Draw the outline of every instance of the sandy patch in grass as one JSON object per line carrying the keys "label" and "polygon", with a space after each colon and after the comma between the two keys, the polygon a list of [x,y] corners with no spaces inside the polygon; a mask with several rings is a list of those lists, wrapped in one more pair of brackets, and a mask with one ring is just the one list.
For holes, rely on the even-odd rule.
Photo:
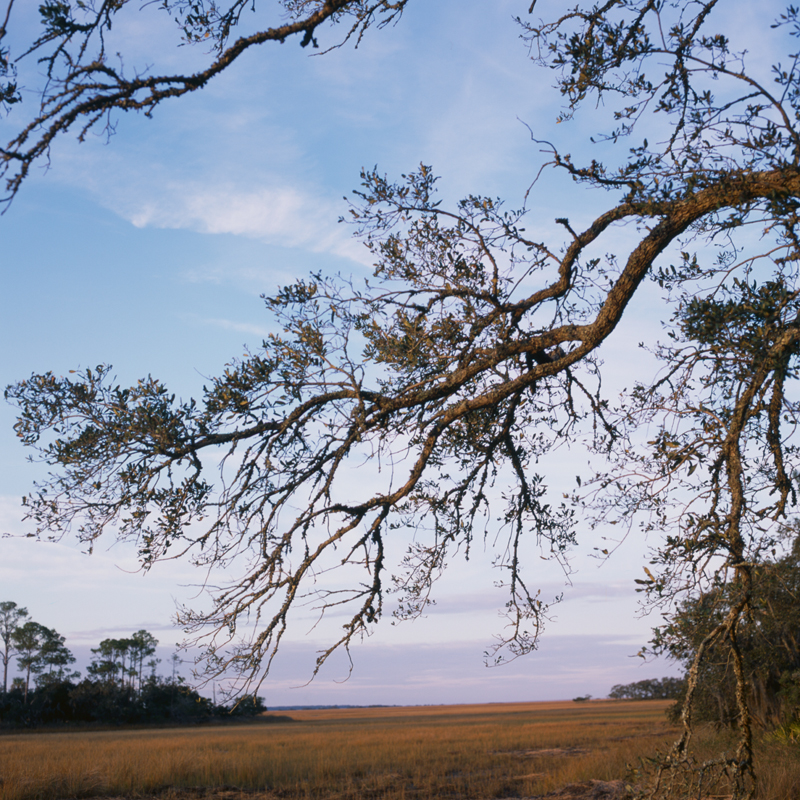
{"label": "sandy patch in grass", "polygon": [[608,781],[593,780],[585,782],[570,784],[559,790],[537,798],[531,798],[530,800],[569,800],[624,800],[632,796],[633,787],[621,780]]}

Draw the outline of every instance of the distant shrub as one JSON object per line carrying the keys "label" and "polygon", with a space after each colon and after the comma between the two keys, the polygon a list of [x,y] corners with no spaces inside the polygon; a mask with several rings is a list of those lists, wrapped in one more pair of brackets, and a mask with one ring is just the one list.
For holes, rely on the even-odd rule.
{"label": "distant shrub", "polygon": [[682,696],[686,681],[682,678],[666,677],[661,679],[649,679],[629,684],[613,686],[609,694],[610,699],[634,699],[639,700],[662,699],[677,699]]}
{"label": "distant shrub", "polygon": [[220,706],[217,713],[226,714],[233,716],[255,716],[263,713],[268,710],[262,698],[251,694],[248,694],[238,699],[227,706]]}

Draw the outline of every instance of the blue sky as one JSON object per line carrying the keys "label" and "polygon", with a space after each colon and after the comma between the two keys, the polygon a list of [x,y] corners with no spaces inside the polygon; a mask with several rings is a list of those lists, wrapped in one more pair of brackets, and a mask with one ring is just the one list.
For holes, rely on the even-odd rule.
{"label": "blue sky", "polygon": [[[112,363],[122,384],[152,373],[183,398],[199,392],[205,380],[248,347],[254,350],[271,327],[259,296],[313,270],[368,275],[368,253],[337,220],[348,209],[344,197],[358,186],[360,168],[376,166],[393,177],[427,163],[438,173],[445,202],[471,192],[503,197],[516,208],[546,157],[530,136],[557,141],[564,152],[587,152],[588,137],[603,125],[603,108],[557,125],[561,101],[550,74],[531,63],[511,16],[527,11],[528,0],[494,0],[465,7],[463,0],[411,3],[399,25],[369,34],[357,51],[350,45],[318,57],[293,42],[252,52],[201,92],[157,109],[153,119],[122,116],[110,142],[93,135],[81,146],[71,137],[55,144],[49,171],[37,167],[0,223],[3,277],[0,379],[4,385],[32,374]],[[566,591],[537,653],[501,669],[485,670],[481,656],[500,624],[489,553],[454,565],[437,593],[439,604],[426,619],[396,627],[386,623],[354,653],[355,669],[346,683],[347,663],[338,659],[310,685],[296,689],[309,678],[320,633],[303,613],[272,676],[261,689],[269,704],[463,702],[564,698],[587,692],[602,697],[613,684],[676,672],[665,662],[641,665],[635,655],[656,619],[638,617],[635,584],[647,559],[648,543],[631,536],[604,565],[591,558],[598,534],[586,533],[574,555],[573,585],[531,551],[544,596]],[[106,542],[89,558],[67,539],[56,545],[9,537],[0,542],[0,597],[26,605],[35,619],[64,633],[83,661],[99,639],[149,628],[166,646],[182,638],[170,622],[176,602],[191,603],[201,579],[187,564],[164,564],[141,576],[129,547]],[[555,231],[554,217],[569,216],[576,228],[612,202],[547,171],[530,195],[528,226],[544,235]],[[40,473],[13,436],[13,408],[0,408],[0,530],[17,535],[28,531],[20,519],[19,500]],[[175,33],[153,4],[114,31],[134,43],[132,59],[158,56],[159,67],[200,56],[175,47]],[[609,343],[604,353],[612,386],[628,380],[640,357],[634,346],[654,316],[646,306]],[[585,455],[564,450],[552,475],[555,483],[572,481]],[[0,121],[0,136],[9,139],[14,115]],[[336,34],[324,31],[320,44],[333,44]],[[614,241],[624,250],[624,231]]]}

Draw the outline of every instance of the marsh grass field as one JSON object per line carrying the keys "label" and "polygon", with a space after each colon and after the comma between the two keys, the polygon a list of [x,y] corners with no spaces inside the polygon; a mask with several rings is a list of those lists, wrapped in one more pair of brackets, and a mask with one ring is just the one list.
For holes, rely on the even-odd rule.
{"label": "marsh grass field", "polygon": [[[625,780],[639,761],[672,744],[677,729],[667,723],[664,712],[669,702],[596,701],[585,703],[535,703],[418,707],[307,710],[268,714],[252,723],[178,728],[16,733],[0,735],[0,800],[56,800],[62,798],[106,797],[217,798],[261,797],[282,800],[454,800],[539,797],[582,782]],[[772,744],[761,752],[763,781],[758,795],[765,800],[785,800],[800,797],[800,758],[796,747]]]}

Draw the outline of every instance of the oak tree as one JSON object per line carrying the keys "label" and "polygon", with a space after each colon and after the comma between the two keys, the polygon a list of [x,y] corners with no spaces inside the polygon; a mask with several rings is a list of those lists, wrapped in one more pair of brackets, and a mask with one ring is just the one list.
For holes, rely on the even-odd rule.
{"label": "oak tree", "polygon": [[[204,565],[233,565],[241,572],[214,593],[212,610],[183,612],[182,624],[206,638],[209,676],[232,668],[254,681],[264,676],[286,630],[292,606],[313,595],[325,608],[350,609],[341,635],[319,656],[319,663],[369,630],[382,617],[387,589],[400,591],[399,616],[419,614],[450,554],[486,533],[506,577],[509,623],[502,643],[514,656],[532,650],[546,610],[520,556],[527,537],[558,559],[570,549],[580,520],[636,526],[661,538],[643,586],[647,600],[671,608],[714,587],[726,586],[727,606],[698,644],[688,671],[683,734],[656,774],[658,791],[711,791],[701,780],[729,779],[736,799],[753,795],[753,734],[740,632],[755,603],[757,567],[786,543],[797,492],[796,400],[792,388],[800,345],[798,206],[800,195],[800,88],[794,39],[800,32],[797,8],[759,10],[763,31],[740,26],[737,42],[728,38],[733,0],[607,0],[536,19],[534,4],[517,21],[534,62],[550,70],[564,101],[564,121],[592,102],[614,118],[603,135],[605,162],[561,152],[557,143],[539,142],[553,168],[607,195],[607,209],[585,226],[559,216],[557,231],[477,192],[448,208],[437,199],[435,174],[426,164],[397,180],[367,169],[348,217],[374,257],[375,275],[363,285],[319,273],[264,298],[281,331],[212,380],[198,400],[178,401],[158,379],[118,387],[106,365],[65,377],[37,374],[6,390],[19,409],[18,434],[52,469],[52,475],[25,499],[29,518],[44,538],[72,532],[89,545],[106,532],[138,543],[144,566],[177,551]],[[281,0],[288,21],[233,40],[244,3],[165,0],[162,8],[179,19],[185,41],[212,41],[210,66],[185,76],[124,75],[107,57],[103,39],[126,0],[78,4],[49,0],[42,5],[44,32],[32,45],[48,72],[42,105],[3,152],[10,197],[56,135],[73,128],[82,133],[117,111],[145,110],[202,87],[248,47],[298,36],[311,45],[336,21],[357,38],[399,16],[409,0]],[[661,289],[664,341],[650,346],[662,369],[616,404],[602,394],[602,347],[631,308],[643,309],[648,281]],[[730,658],[739,742],[734,752],[696,766],[691,755],[692,703],[706,657],[721,647]],[[549,494],[544,459],[560,445],[580,441],[606,462],[558,503]],[[771,74],[751,64],[746,50],[753,37],[776,56]],[[350,581],[334,589],[314,590],[315,573],[337,565]],[[414,534],[402,564],[387,562],[387,544]],[[384,468],[369,482],[352,482],[352,468],[368,460]],[[5,103],[17,102],[12,59],[4,53]],[[623,227],[633,244],[622,254],[610,243]],[[252,638],[236,641],[247,621],[257,622]]]}

